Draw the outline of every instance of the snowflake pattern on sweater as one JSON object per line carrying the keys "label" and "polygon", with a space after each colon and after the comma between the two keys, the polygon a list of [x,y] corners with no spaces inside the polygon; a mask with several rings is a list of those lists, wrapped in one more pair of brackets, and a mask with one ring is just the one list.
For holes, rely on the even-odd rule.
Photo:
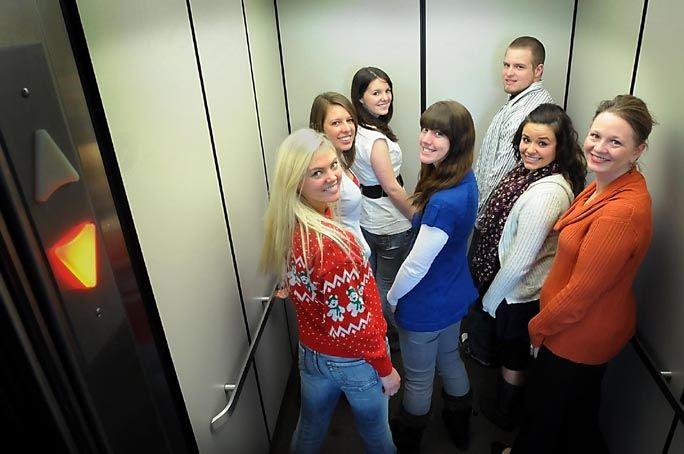
{"label": "snowflake pattern on sweater", "polygon": [[352,358],[364,358],[382,377],[391,374],[392,366],[387,350],[385,338],[387,326],[382,313],[380,298],[371,269],[361,250],[349,232],[344,231],[351,248],[351,256],[347,255],[344,250],[328,237],[322,235],[320,243],[312,231],[306,239],[306,257],[302,243],[302,230],[297,226],[293,239],[291,254],[287,275],[291,298],[295,304],[301,343],[324,354]]}

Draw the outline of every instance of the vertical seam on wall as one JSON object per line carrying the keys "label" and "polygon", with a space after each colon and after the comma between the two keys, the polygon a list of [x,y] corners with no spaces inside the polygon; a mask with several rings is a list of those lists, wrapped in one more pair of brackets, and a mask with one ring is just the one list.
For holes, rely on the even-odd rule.
{"label": "vertical seam on wall", "polygon": [[251,49],[251,45],[249,37],[248,26],[244,1],[242,0],[241,3],[247,48],[250,72],[254,101],[259,137],[260,146],[267,193],[270,195],[270,190],[268,178],[268,172],[266,164],[264,145],[263,137],[257,94]]}
{"label": "vertical seam on wall", "polygon": [[426,4],[425,0],[420,0],[419,4],[420,16],[420,64],[421,104],[421,113],[426,110],[426,96],[427,92],[426,81]]}
{"label": "vertical seam on wall", "polygon": [[[251,52],[247,21],[244,0],[241,0],[241,6],[245,33],[250,73],[252,85],[255,109],[257,123],[262,157],[267,194],[270,194],[267,170],[266,166],[262,131],[256,89],[252,57]],[[266,430],[267,439],[270,447],[272,442],[265,408],[265,404],[261,387],[256,360],[253,360],[252,363],[254,370],[258,394],[263,418]],[[235,265],[237,273],[237,262]]]}
{"label": "vertical seam on wall", "polygon": [[[190,0],[186,0],[186,4],[188,12],[189,20],[195,53],[198,72],[202,94],[214,161],[217,181],[219,186],[219,191],[221,198],[224,217],[230,248],[231,255],[237,283],[242,313],[247,336],[249,342],[251,345],[252,339],[249,327],[245,306],[243,293],[235,251],[224,192],[213,131],[204,81],[193,18],[191,9]],[[256,364],[253,360],[252,363],[254,369],[257,388],[259,395],[263,416],[266,423],[265,411]],[[270,434],[267,423],[266,428],[267,438],[270,446]]]}
{"label": "vertical seam on wall", "polygon": [[[284,60],[279,20],[279,14],[277,4],[277,0],[274,0],[273,3],[277,37],[279,54],[279,58],[281,69],[281,74],[286,114],[288,135],[292,132],[291,126],[289,105],[285,72]],[[294,362],[294,351],[292,347],[292,334],[290,329],[290,325],[287,308],[285,310],[285,319],[287,328],[288,342],[293,360]]]}
{"label": "vertical seam on wall", "polygon": [[571,78],[571,74],[572,60],[574,48],[574,43],[576,27],[576,22],[578,7],[578,0],[575,0],[574,3],[572,23],[570,42],[569,52],[568,57],[568,63],[566,75],[566,80],[564,97],[563,108],[565,110],[567,110],[567,105],[569,93],[569,87]]}
{"label": "vertical seam on wall", "polygon": [[636,49],[633,69],[629,93],[633,95],[635,86],[638,67],[640,56],[641,46],[642,44],[648,7],[648,0],[644,0],[643,7],[642,16],[641,20],[640,27]]}
{"label": "vertical seam on wall", "polygon": [[194,433],[177,374],[163,327],[136,228],[117,159],[114,146],[96,76],[77,4],[73,1],[61,0],[60,6],[81,86],[106,176],[125,244],[125,249],[130,261],[146,314],[148,316],[156,348],[162,361],[161,365],[175,411],[185,435],[184,440],[188,442],[187,449],[194,453],[198,452],[197,440]]}
{"label": "vertical seam on wall", "polygon": [[288,134],[292,132],[291,128],[290,113],[286,81],[282,42],[279,20],[279,16],[277,4],[277,0],[274,0],[273,4],[274,6],[274,10],[276,26],[279,53],[281,69],[281,73],[283,88],[286,112],[287,124],[288,130]]}
{"label": "vertical seam on wall", "polygon": [[199,51],[190,0],[186,0],[186,4],[196,60],[198,74],[202,95],[213,158],[217,181],[219,186],[219,191],[222,203],[222,207],[227,234],[230,246],[230,250],[236,278],[240,300],[241,307],[247,336],[250,343],[252,338],[247,317],[239,273],[229,221],[226,201],[224,192],[215,142],[212,123],[209,109]]}

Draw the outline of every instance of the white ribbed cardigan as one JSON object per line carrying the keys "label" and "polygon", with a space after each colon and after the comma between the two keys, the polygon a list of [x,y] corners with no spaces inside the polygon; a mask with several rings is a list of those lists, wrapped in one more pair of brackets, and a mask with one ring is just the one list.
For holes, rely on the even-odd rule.
{"label": "white ribbed cardigan", "polygon": [[497,308],[504,298],[510,304],[529,302],[538,299],[543,282],[549,272],[557,249],[558,233],[553,230],[553,226],[560,217],[570,206],[574,198],[570,185],[561,174],[554,174],[539,180],[530,185],[515,203],[506,221],[499,244],[498,251],[501,266],[488,290],[483,297],[483,305],[486,311],[494,317]]}

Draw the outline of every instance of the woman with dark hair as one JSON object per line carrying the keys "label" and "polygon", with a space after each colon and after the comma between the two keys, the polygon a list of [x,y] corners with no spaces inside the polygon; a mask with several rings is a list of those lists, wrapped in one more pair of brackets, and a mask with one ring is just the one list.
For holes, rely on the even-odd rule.
{"label": "woman with dark hair", "polygon": [[393,101],[392,82],[389,76],[379,68],[365,67],[357,71],[353,78],[351,89],[351,99],[359,117],[359,124],[356,140],[356,158],[352,167],[360,182],[363,196],[360,224],[365,238],[372,250],[370,259],[382,300],[384,315],[388,323],[388,337],[393,351],[398,347],[398,343],[395,323],[388,304],[386,295],[393,282],[400,265],[408,252],[412,237],[410,220],[414,211],[407,197],[400,171],[402,160],[402,153],[394,133],[389,125],[393,111]]}
{"label": "woman with dark hair", "polygon": [[[595,180],[583,190],[553,228],[559,233],[558,252],[540,293],[540,312],[530,322],[528,327],[532,346],[539,351],[532,368],[521,427],[511,452],[515,454],[544,453],[608,453],[598,427],[598,415],[601,397],[601,384],[606,365],[626,344],[635,333],[636,321],[636,304],[631,288],[640,264],[646,255],[652,234],[651,200],[644,176],[639,172],[637,161],[644,150],[654,122],[644,101],[631,95],[620,95],[599,105],[584,143],[584,153]],[[502,445],[494,445],[492,452],[501,452]]]}
{"label": "woman with dark hair", "polygon": [[459,449],[467,450],[471,396],[468,376],[458,351],[460,321],[477,298],[477,292],[468,268],[466,252],[468,239],[475,221],[478,200],[476,180],[471,169],[475,134],[472,117],[465,107],[454,101],[440,101],[429,107],[421,116],[419,141],[421,169],[416,191],[411,200],[417,212],[413,218],[413,226],[418,232],[415,242],[408,256],[401,266],[394,283],[388,294],[388,301],[395,312],[405,373],[405,389],[399,414],[390,422],[394,439],[400,452],[416,452],[419,448],[423,431],[429,419],[435,370],[439,371],[443,384],[442,395],[444,402],[442,417],[452,439]]}
{"label": "woman with dark hair", "polygon": [[558,235],[553,230],[553,226],[583,188],[586,174],[586,164],[571,120],[561,107],[553,104],[541,104],[525,118],[514,136],[513,143],[518,163],[495,188],[484,209],[479,236],[471,266],[481,296],[484,310],[495,318],[496,336],[501,348],[501,374],[498,381],[496,397],[482,397],[480,407],[483,413],[499,427],[510,430],[517,424],[523,391],[524,377],[530,358],[527,323],[539,310],[539,294],[544,280],[550,269],[557,246]]}
{"label": "woman with dark hair", "polygon": [[339,155],[343,170],[340,188],[340,196],[337,206],[340,222],[354,234],[362,249],[366,258],[370,258],[370,247],[361,233],[360,221],[362,197],[359,180],[351,169],[355,159],[355,139],[358,122],[356,111],[352,104],[344,95],[334,92],[326,92],[316,96],[312,104],[310,115],[310,128],[325,134],[334,146]]}

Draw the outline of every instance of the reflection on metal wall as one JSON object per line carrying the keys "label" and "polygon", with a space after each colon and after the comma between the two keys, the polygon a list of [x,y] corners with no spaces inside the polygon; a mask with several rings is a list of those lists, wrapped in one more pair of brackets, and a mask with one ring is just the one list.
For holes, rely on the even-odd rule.
{"label": "reflection on metal wall", "polygon": [[4,269],[26,279],[8,281],[12,301],[3,299],[3,305],[17,309],[16,332],[25,332],[26,349],[37,355],[33,371],[41,377],[45,394],[58,396],[54,405],[67,415],[62,422],[80,450],[110,452],[154,451],[185,452],[194,444],[187,436],[183,408],[174,406],[174,377],[161,364],[165,361],[163,339],[154,338],[136,280],[121,283],[134,276],[105,175],[59,4],[42,2],[2,4],[1,16],[7,19],[0,41],[0,58],[4,70],[0,76],[0,131],[2,142],[3,219],[8,225],[2,240],[17,252]]}
{"label": "reflection on metal wall", "polygon": [[[681,271],[684,252],[680,239],[684,220],[676,207],[680,206],[683,192],[679,177],[684,170],[681,151],[684,146],[684,135],[680,126],[682,122],[681,100],[684,95],[679,78],[684,67],[680,56],[684,51],[684,44],[677,32],[677,19],[684,11],[680,4],[663,0],[599,2],[580,1],[573,59],[568,110],[582,136],[588,129],[591,118],[598,103],[634,88],[633,94],[643,99],[658,121],[649,140],[649,147],[640,159],[640,166],[646,177],[653,202],[654,232],[649,252],[641,268],[634,287],[638,302],[638,328],[643,342],[650,348],[656,368],[672,372],[669,388],[676,397],[682,397],[684,361],[684,344],[681,327],[684,323],[684,307],[681,303],[682,287]],[[629,345],[608,368],[604,384],[602,426],[612,451],[629,453],[662,452],[667,443],[673,411],[635,353]],[[681,435],[672,441],[668,452],[684,452],[684,440]],[[675,427],[682,433],[682,423],[675,423]]]}
{"label": "reflection on metal wall", "polygon": [[446,0],[426,2],[427,25],[427,47],[426,64],[428,105],[441,99],[454,99],[464,104],[472,113],[476,128],[476,154],[492,118],[508,97],[503,91],[501,77],[502,61],[508,44],[518,36],[529,35],[536,37],[544,44],[546,51],[543,79],[545,86],[557,103],[563,105],[572,24],[573,0],[551,2],[529,1],[484,0],[476,2],[454,2]]}

